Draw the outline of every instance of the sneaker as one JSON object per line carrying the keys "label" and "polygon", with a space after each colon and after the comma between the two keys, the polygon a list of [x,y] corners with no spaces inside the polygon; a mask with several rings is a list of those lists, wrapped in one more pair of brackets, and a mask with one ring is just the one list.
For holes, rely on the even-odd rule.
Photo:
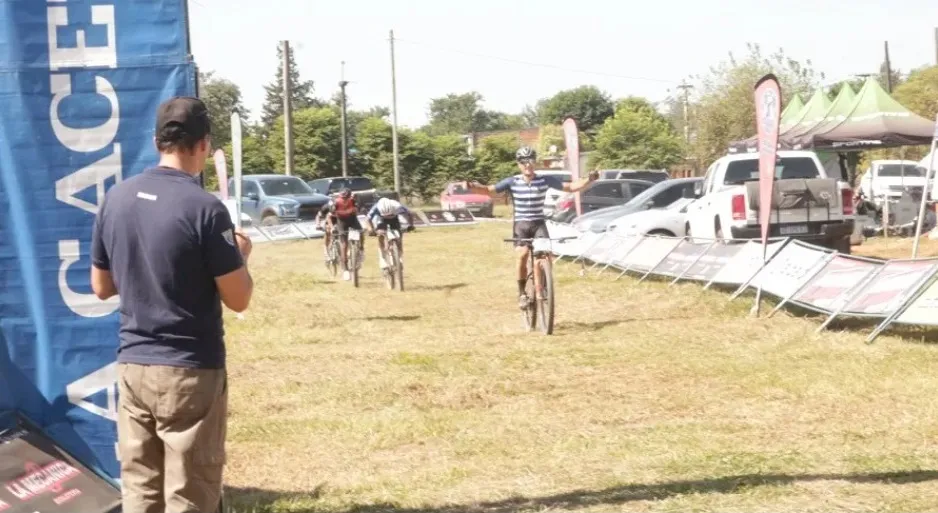
{"label": "sneaker", "polygon": [[343,280],[346,281],[350,281],[351,277],[350,272],[348,271],[343,271]]}
{"label": "sneaker", "polygon": [[379,254],[379,266],[382,270],[383,269],[387,268],[388,266],[387,262],[383,255]]}
{"label": "sneaker", "polygon": [[523,310],[528,308],[530,301],[527,295],[522,293],[519,297],[519,308]]}

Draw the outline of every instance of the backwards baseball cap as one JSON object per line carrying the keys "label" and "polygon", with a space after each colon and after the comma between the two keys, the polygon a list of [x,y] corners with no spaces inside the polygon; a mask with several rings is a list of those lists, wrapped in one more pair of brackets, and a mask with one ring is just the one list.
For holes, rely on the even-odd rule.
{"label": "backwards baseball cap", "polygon": [[176,146],[191,148],[196,143],[211,134],[211,125],[207,107],[200,99],[192,97],[174,97],[162,103],[157,109],[156,134],[156,142],[160,148]]}

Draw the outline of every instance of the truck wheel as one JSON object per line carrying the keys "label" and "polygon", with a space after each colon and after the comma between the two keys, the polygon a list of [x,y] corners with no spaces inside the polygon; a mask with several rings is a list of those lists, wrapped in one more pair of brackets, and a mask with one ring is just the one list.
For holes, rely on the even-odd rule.
{"label": "truck wheel", "polygon": [[842,238],[831,241],[829,245],[831,249],[833,249],[838,252],[845,255],[850,255],[852,247],[851,244],[851,236],[842,237]]}
{"label": "truck wheel", "polygon": [[268,215],[263,217],[261,223],[262,226],[271,226],[280,224],[280,219],[275,215]]}
{"label": "truck wheel", "polygon": [[719,219],[715,219],[715,239],[720,242],[724,242],[724,238],[722,228]]}

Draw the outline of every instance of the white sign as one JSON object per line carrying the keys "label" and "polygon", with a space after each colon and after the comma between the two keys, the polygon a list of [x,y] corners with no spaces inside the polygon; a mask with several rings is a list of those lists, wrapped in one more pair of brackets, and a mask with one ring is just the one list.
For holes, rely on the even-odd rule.
{"label": "white sign", "polygon": [[294,224],[290,223],[291,224],[285,224],[260,227],[260,230],[272,241],[294,240],[299,239],[305,239],[306,237],[303,232],[298,229]]}
{"label": "white sign", "polygon": [[253,226],[249,226],[244,228],[243,229],[244,234],[254,243],[268,242],[270,239],[262,232],[258,228]]}
{"label": "white sign", "polygon": [[760,287],[765,291],[781,298],[788,298],[806,283],[819,269],[826,261],[828,254],[824,252],[794,243],[790,243],[783,248],[756,276],[751,282],[750,287]]}
{"label": "white sign", "polygon": [[649,271],[664,259],[683,239],[647,237],[625,258],[625,265],[632,271],[640,271],[645,272]]}
{"label": "white sign", "polygon": [[[728,285],[742,285],[763,267],[763,248],[760,242],[751,241],[744,244],[739,250],[713,278],[712,283]],[[766,258],[771,259],[777,253],[785,241],[769,242],[766,248]]]}

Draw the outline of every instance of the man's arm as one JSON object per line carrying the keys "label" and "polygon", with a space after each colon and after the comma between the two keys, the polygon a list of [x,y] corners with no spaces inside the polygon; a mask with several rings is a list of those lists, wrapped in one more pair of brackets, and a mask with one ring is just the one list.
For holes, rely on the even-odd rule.
{"label": "man's arm", "polygon": [[103,206],[97,215],[93,229],[92,240],[92,251],[91,284],[94,294],[101,300],[106,300],[118,294],[117,290],[110,271],[110,261],[103,240],[102,228]]}
{"label": "man's arm", "polygon": [[553,185],[550,187],[562,190],[565,192],[577,192],[587,187],[592,182],[598,178],[598,172],[593,171],[583,178],[574,182],[564,184],[559,180],[553,177],[549,177],[549,181],[556,180],[556,183],[561,183],[560,187]]}
{"label": "man's arm", "polygon": [[494,185],[483,185],[476,182],[467,182],[466,185],[467,190],[471,193],[478,194],[493,194],[491,193],[499,194],[509,190],[514,179],[514,176],[510,176],[500,181]]}
{"label": "man's arm", "polygon": [[[228,212],[222,208],[213,208],[201,230],[201,243],[206,267],[213,276],[222,301],[228,308],[236,312],[242,312],[248,308],[253,292],[253,281],[248,271],[246,263],[247,255],[242,255],[240,238],[244,235],[236,234]],[[245,247],[250,247],[249,243],[245,243]]]}

